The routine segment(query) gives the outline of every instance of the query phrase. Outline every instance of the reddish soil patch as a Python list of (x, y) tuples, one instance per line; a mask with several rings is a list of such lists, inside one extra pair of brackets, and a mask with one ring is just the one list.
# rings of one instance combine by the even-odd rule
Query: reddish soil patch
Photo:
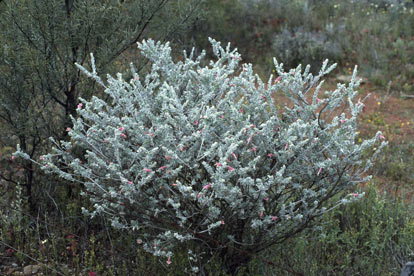
[(372, 133), (374, 131), (379, 130), (388, 136), (387, 138), (390, 142), (399, 144), (407, 142), (414, 141), (414, 99), (403, 99), (400, 97), (393, 95), (387, 95), (383, 92), (380, 92), (370, 85), (366, 85), (365, 87), (362, 87), (361, 96), (370, 93), (370, 96), (365, 103), (366, 107), (366, 110), (362, 117), (360, 125), (361, 132)]

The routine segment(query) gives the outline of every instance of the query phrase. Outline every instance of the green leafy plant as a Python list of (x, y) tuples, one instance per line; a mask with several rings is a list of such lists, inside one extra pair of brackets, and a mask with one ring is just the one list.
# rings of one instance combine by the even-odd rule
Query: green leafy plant
[[(269, 258), (284, 268), (288, 267), (294, 271), (306, 275), (397, 275), (401, 273), (402, 266), (414, 257), (414, 245), (412, 237), (414, 233), (414, 222), (412, 205), (400, 199), (396, 199), (389, 195), (381, 192), (372, 181), (365, 189), (366, 193), (362, 200), (339, 208), (331, 212), (322, 218), (319, 227), (306, 232), (296, 239), (291, 239), (287, 243), (273, 247), (268, 253)], [(271, 274), (278, 275), (285, 275), (283, 270), (271, 268)]]

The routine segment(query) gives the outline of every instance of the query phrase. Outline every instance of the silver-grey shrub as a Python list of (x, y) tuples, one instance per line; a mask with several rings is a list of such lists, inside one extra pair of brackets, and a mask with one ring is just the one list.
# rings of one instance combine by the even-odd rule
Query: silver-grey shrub
[[(347, 192), (339, 202), (329, 201), (334, 195), (369, 179), (367, 172), (373, 158), (386, 143), (377, 142), (384, 137), (379, 133), (372, 138), (356, 144), (357, 118), (363, 108), (363, 103), (356, 99), (356, 69), (349, 85), (338, 84), (336, 91), (327, 91), (321, 96), (322, 77), (334, 69), (325, 62), (317, 77), (309, 73), (309, 66), (302, 72), (301, 67), (285, 72), (282, 65), (275, 60), (275, 68), (279, 77), (270, 76), (266, 84), (252, 72), (252, 64), (241, 64), (238, 52), (211, 39), (216, 60), (204, 61), (205, 51), (199, 56), (184, 53), (182, 61), (174, 62), (169, 45), (149, 40), (139, 43), (138, 47), (152, 65), (147, 75), (138, 75), (131, 64), (133, 78), (127, 82), (119, 73), (115, 79), (109, 75), (106, 82), (100, 79), (93, 66), (92, 72), (80, 68), (104, 87), (111, 100), (107, 101), (95, 97), (77, 106), (78, 117), (73, 120), (73, 128), (68, 129), (71, 140), (56, 142), (54, 150), (37, 161), (45, 172), (56, 174), (67, 180), (85, 185), (84, 193), (94, 205), (92, 210), (84, 210), (87, 215), (105, 215), (115, 227), (136, 232), (138, 242), (146, 250), (157, 256), (163, 256), (168, 263), (174, 261), (173, 250), (181, 243), (196, 244), (205, 257), (220, 256), (228, 273), (234, 274), (257, 253), (311, 226), (312, 220), (338, 205), (357, 199), (362, 194)], [(22, 151), (14, 154), (28, 158)]]

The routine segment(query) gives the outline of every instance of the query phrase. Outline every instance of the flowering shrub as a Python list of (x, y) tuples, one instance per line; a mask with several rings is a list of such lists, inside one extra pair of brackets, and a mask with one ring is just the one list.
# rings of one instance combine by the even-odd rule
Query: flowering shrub
[[(240, 64), (241, 57), (237, 52), (211, 39), (216, 60), (205, 62), (205, 52), (198, 56), (184, 54), (183, 61), (173, 62), (170, 45), (148, 40), (137, 44), (142, 53), (152, 64), (148, 74), (139, 76), (131, 64), (133, 78), (126, 82), (119, 73), (116, 79), (109, 76), (106, 84), (97, 76), (92, 55), (92, 72), (79, 68), (100, 83), (112, 100), (107, 102), (95, 97), (78, 105), (78, 118), (73, 120), (73, 128), (67, 130), (72, 140), (56, 142), (52, 153), (42, 156), (38, 162), (46, 172), (56, 174), (65, 180), (84, 184), (85, 194), (94, 204), (93, 210), (84, 210), (85, 214), (107, 216), (115, 227), (136, 231), (138, 244), (155, 255), (165, 257), (166, 265), (174, 262), (173, 249), (181, 243), (193, 241), (209, 257), (220, 255), (228, 272), (234, 275), (239, 267), (248, 263), (252, 256), (274, 244), (279, 243), (311, 225), (312, 220), (336, 206), (361, 197), (359, 193), (351, 193), (338, 202), (330, 202), (330, 198), (338, 193), (368, 179), (367, 170), (371, 165), (371, 160), (386, 143), (377, 144), (383, 137), (380, 132), (374, 137), (359, 144), (355, 142), (358, 114), (363, 110), (363, 102), (355, 100), (357, 83), (355, 79), (356, 69), (349, 86), (338, 84), (337, 89), (320, 96), (321, 78), (334, 68), (325, 62), (317, 77), (309, 73), (309, 66), (302, 72), (300, 66), (286, 73), (275, 59), (275, 68), (279, 77), (271, 76), (266, 84), (252, 72), (252, 64)], [(25, 153), (19, 151), (14, 154), (29, 158)]]

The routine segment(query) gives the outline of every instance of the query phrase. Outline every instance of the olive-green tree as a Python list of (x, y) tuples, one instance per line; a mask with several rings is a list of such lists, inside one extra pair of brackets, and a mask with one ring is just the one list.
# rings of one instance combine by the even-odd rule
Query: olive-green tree
[(40, 176), (30, 162), (20, 163), (12, 162), (8, 153), (18, 142), (32, 158), (36, 158), (40, 149), (47, 147), (47, 136), (64, 140), (71, 125), (70, 115), (75, 116), (79, 97), (88, 98), (94, 84), (80, 75), (75, 63), (81, 64), (87, 67), (89, 53), (93, 52), (97, 59), (97, 68), (102, 72), (111, 72), (129, 52), (128, 50), (144, 37), (151, 37), (161, 40), (172, 39), (184, 31), (192, 22), (203, 1), (199, 0), (36, 0), (8, 0), (0, 2), (0, 157), (1, 161), (0, 180), (23, 185), (30, 205), (34, 208), (35, 183), (40, 183)]

